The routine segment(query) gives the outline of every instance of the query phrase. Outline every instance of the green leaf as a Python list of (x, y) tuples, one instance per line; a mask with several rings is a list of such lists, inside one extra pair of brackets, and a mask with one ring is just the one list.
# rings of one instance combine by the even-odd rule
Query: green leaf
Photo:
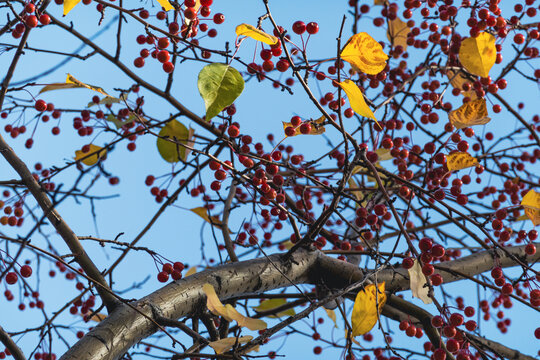
[(107, 114), (106, 121), (113, 122), (117, 129), (121, 128), (123, 125), (129, 122), (130, 122), (130, 120), (124, 121), (122, 121), (112, 114), (109, 114), (108, 116)]
[[(283, 298), (277, 298), (275, 299), (268, 299), (261, 302), (257, 307), (252, 308), (258, 312), (266, 312), (277, 308), (286, 304), (288, 302)], [(275, 315), (269, 315), (268, 317), (272, 318), (288, 316), (293, 316), (296, 314), (294, 308), (291, 308), (280, 312)]]
[(187, 155), (186, 148), (166, 139), (174, 140), (183, 144), (188, 144), (193, 134), (181, 123), (174, 119), (166, 124), (159, 132), (159, 137), (157, 140), (157, 145), (159, 153), (164, 160), (171, 163), (175, 163), (186, 159)]
[(200, 71), (198, 78), (198, 88), (202, 98), (205, 102), (206, 112), (206, 121), (210, 121), (214, 117), (220, 113), (224, 108), (232, 104), (242, 92), (244, 88), (244, 81), (240, 73), (231, 66), (220, 63), (214, 63), (206, 66)]

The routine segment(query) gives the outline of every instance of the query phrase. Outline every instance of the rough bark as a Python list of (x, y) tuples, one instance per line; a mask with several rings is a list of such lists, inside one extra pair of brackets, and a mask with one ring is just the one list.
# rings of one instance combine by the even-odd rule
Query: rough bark
[[(129, 305), (121, 305), (104, 320), (62, 356), (61, 360), (89, 359), (100, 360), (117, 360), (132, 346), (155, 332), (158, 328), (150, 319), (157, 315), (172, 319), (190, 316), (205, 308), (205, 297), (201, 287), (205, 283), (210, 283), (215, 287), (218, 295), (222, 300), (254, 293), (260, 293), (279, 288), (292, 286), (292, 284), (318, 283), (322, 281), (333, 286), (345, 286), (363, 279), (363, 271), (354, 265), (329, 257), (318, 251), (311, 251), (300, 249), (289, 258), (281, 254), (272, 255), (267, 258), (263, 258), (229, 264), (209, 269), (169, 284), (153, 293)], [(506, 252), (495, 250), (485, 251), (441, 264), (439, 267), (471, 276), (484, 272), (492, 268), (496, 257), (499, 266), (504, 267), (516, 266), (515, 257), (528, 264), (537, 262), (540, 258), (540, 251), (532, 256), (525, 255), (524, 246), (508, 247)], [(379, 271), (378, 281), (386, 281), (386, 288), (392, 292), (406, 290), (409, 286), (405, 269), (399, 268)], [(459, 280), (463, 278), (451, 272), (441, 271), (445, 283)], [(135, 306), (139, 311), (133, 310)]]

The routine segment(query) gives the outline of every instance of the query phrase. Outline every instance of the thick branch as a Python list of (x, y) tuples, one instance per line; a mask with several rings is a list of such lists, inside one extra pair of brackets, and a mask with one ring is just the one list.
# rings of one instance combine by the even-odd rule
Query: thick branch
[(26, 360), (26, 357), (25, 357), (23, 352), (22, 351), (13, 340), (5, 330), (0, 326), (0, 341), (11, 353), (15, 360)]
[[(322, 279), (341, 288), (364, 279), (363, 270), (351, 264), (326, 256), (322, 252), (299, 249), (289, 257), (278, 254), (263, 258), (224, 265), (198, 273), (170, 284), (132, 304), (149, 317), (153, 316), (152, 308), (157, 309), (162, 316), (172, 319), (190, 316), (203, 309), (205, 298), (202, 288), (203, 283), (210, 283), (215, 287), (220, 299), (224, 300), (248, 294), (259, 293), (279, 288), (291, 286), (291, 281), (296, 284), (307, 283), (318, 283)], [(156, 332), (156, 326), (144, 316), (125, 305), (121, 305), (66, 353), (60, 360), (75, 359), (114, 360), (120, 358), (132, 345)], [(516, 266), (512, 259), (499, 250), (490, 250), (441, 264), (449, 270), (454, 269), (469, 275), (480, 274), (492, 268), (495, 256), (499, 256), (498, 264), (502, 267)], [(378, 281), (386, 281), (388, 291), (400, 291), (410, 288), (406, 270), (399, 268), (395, 270), (381, 270), (377, 276)], [(506, 248), (509, 253), (528, 263), (534, 263), (540, 259), (540, 251), (532, 256), (525, 256), (524, 246)], [(442, 271), (445, 283), (460, 280), (459, 276)]]

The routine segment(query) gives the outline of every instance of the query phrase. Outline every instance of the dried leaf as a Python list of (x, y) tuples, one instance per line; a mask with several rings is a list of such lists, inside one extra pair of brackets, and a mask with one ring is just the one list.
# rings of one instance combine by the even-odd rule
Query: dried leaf
[(478, 165), (478, 160), (466, 152), (455, 152), (447, 155), (447, 167), (449, 171), (453, 171), (462, 169)]
[(374, 5), (383, 5), (387, 3), (389, 1), (387, 0), (374, 0)]
[[(292, 135), (289, 137), (300, 135), (319, 135), (325, 133), (325, 127), (321, 124), (323, 124), (326, 118), (323, 116), (319, 118), (319, 119), (311, 121), (311, 131), (307, 134), (302, 134), (300, 130), (300, 126), (296, 127), (294, 135)], [(289, 122), (282, 122), (285, 135), (287, 136), (287, 135), (285, 131), (288, 127), (292, 127), (292, 124)]]
[(263, 321), (258, 319), (253, 319), (245, 316), (239, 313), (233, 306), (229, 304), (223, 305), (219, 299), (215, 291), (214, 287), (210, 284), (207, 283), (203, 285), (203, 290), (207, 297), (207, 308), (215, 315), (222, 316), (229, 321), (235, 320), (240, 327), (246, 327), (251, 330), (262, 330), (267, 328), (267, 324)]
[(489, 76), (489, 72), (496, 60), (496, 56), (495, 37), (487, 32), (482, 32), (476, 38), (470, 37), (462, 41), (459, 51), (459, 60), (466, 70), (475, 75), (483, 77)]
[(472, 101), (467, 102), (457, 109), (450, 112), (448, 115), (450, 122), (458, 129), (469, 127), (475, 125), (483, 125), (489, 122), (491, 119), (488, 114), (485, 98), (479, 98)]
[(215, 216), (209, 217), (208, 213), (208, 209), (205, 207), (196, 207), (189, 210), (191, 211), (198, 215), (202, 218), (207, 222), (217, 227), (221, 228), (223, 224), (222, 223), (222, 222), (219, 218)]
[(368, 333), (375, 325), (386, 301), (385, 286), (385, 282), (383, 282), (378, 284), (377, 289), (374, 284), (367, 285), (364, 289), (358, 292), (355, 300), (351, 317), (352, 329), (352, 335), (355, 336), (362, 335)]
[(39, 93), (42, 93), (48, 91), (65, 89), (78, 88), (86, 88), (100, 93), (106, 96), (110, 97), (110, 95), (108, 94), (100, 87), (95, 86), (86, 84), (80, 81), (75, 78), (70, 74), (68, 74), (65, 83), (57, 83), (49, 84), (45, 86), (41, 89)]
[(359, 88), (353, 81), (349, 80), (345, 80), (339, 84), (346, 93), (350, 103), (351, 107), (358, 115), (372, 119), (377, 121), (372, 111), (368, 106), (365, 101), (363, 94)]
[(184, 278), (194, 274), (197, 272), (197, 267), (195, 266), (193, 267), (192, 267), (188, 270), (184, 276)]
[(87, 153), (80, 150), (75, 151), (75, 161), (81, 160), (82, 163), (88, 166), (91, 166), (97, 163), (100, 159), (104, 159), (107, 153), (107, 149), (96, 145), (90, 144), (90, 149)]
[(388, 24), (387, 37), (393, 47), (402, 46), (404, 51), (407, 49), (407, 34), (411, 31), (406, 22), (404, 22), (399, 18), (397, 17), (393, 20), (389, 20)]
[[(159, 153), (164, 160), (171, 163), (175, 163), (181, 160), (186, 161), (188, 153), (187, 149), (180, 144), (188, 145), (193, 135), (193, 131), (188, 130), (183, 124), (174, 119), (166, 124), (160, 131), (157, 140), (157, 146)], [(171, 140), (175, 141), (175, 142), (169, 141)], [(176, 142), (180, 143), (181, 144), (174, 143)]]
[(388, 57), (384, 52), (381, 45), (368, 34), (364, 32), (362, 32), (352, 36), (341, 53), (341, 58), (351, 64), (355, 70), (363, 72), (367, 74), (375, 75), (382, 71), (386, 66), (386, 61)]
[(218, 354), (222, 354), (230, 349), (236, 344), (242, 344), (247, 343), (253, 339), (253, 337), (251, 336), (242, 336), (242, 337), (235, 338), (237, 337), (232, 337), (226, 338), (211, 342), (208, 345), (213, 348), (217, 355)]
[(63, 16), (65, 16), (82, 0), (64, 0), (63, 7)]
[(122, 102), (126, 100), (128, 95), (126, 94), (128, 93), (123, 93), (119, 98), (108, 96), (107, 96), (100, 100), (97, 104), (93, 102), (94, 101), (88, 103), (87, 107), (91, 107), (99, 104), (100, 105), (111, 105), (113, 104)]
[(540, 225), (540, 194), (533, 189), (530, 189), (527, 193), (522, 199), (521, 203), (528, 218), (532, 221), (534, 226)]
[(335, 328), (338, 328), (337, 322), (337, 318), (334, 310), (324, 308), (328, 316), (333, 322), (335, 326)]
[[(254, 310), (258, 312), (266, 312), (282, 306), (288, 303), (284, 298), (277, 298), (275, 299), (268, 299), (261, 302), (257, 307), (253, 307)], [(274, 318), (289, 316), (294, 316), (296, 313), (294, 309), (295, 308), (291, 308), (280, 312), (275, 315), (270, 315), (267, 317)]]
[[(472, 88), (472, 83), (470, 79), (468, 79), (464, 72), (460, 70), (456, 72), (452, 70), (448, 70), (446, 74), (450, 82), (453, 87), (459, 89), (461, 94), (466, 97), (468, 97), (473, 100), (478, 98), (476, 92)], [(471, 90), (467, 91), (463, 90), (463, 85), (467, 83), (471, 84)]]
[(258, 29), (251, 25), (243, 23), (236, 27), (236, 36), (247, 36), (261, 42), (265, 43), (269, 45), (274, 45), (278, 43), (279, 39), (272, 35), (266, 33)]
[(427, 286), (427, 281), (425, 275), (423, 274), (422, 269), (418, 261), (415, 259), (412, 268), (408, 269), (410, 281), (410, 287), (412, 292), (412, 296), (420, 299), (426, 304), (432, 303), (432, 299), (428, 295), (429, 289)]
[(168, 0), (157, 0), (158, 2), (165, 11), (168, 11), (173, 9), (173, 7)]
[[(91, 316), (93, 317), (88, 318), (89, 321), (98, 322), (98, 323), (105, 319), (108, 316), (106, 315), (101, 313), (97, 313), (93, 315)], [(85, 315), (81, 315), (84, 317), (85, 317)]]
[(394, 158), (391, 154), (391, 153), (390, 149), (382, 148), (380, 148), (375, 151), (376, 152), (378, 156), (378, 160), (376, 163), (383, 161), (389, 160)]
[[(351, 190), (352, 193), (358, 201), (361, 201), (363, 197), (363, 195), (362, 191), (358, 190)], [(350, 188), (352, 189), (359, 188), (358, 184), (356, 182), (353, 177), (350, 177), (348, 181), (349, 187)]]

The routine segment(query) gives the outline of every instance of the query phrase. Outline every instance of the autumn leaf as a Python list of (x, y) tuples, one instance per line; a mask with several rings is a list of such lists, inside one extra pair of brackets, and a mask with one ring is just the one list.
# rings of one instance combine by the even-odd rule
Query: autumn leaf
[(482, 32), (476, 37), (470, 37), (462, 41), (459, 51), (459, 60), (466, 70), (475, 75), (488, 78), (491, 67), (495, 64), (496, 56), (495, 37), (487, 32)]
[(97, 105), (111, 105), (116, 103), (120, 103), (126, 100), (127, 98), (127, 93), (124, 93), (118, 98), (110, 96), (106, 96), (97, 103), (92, 102), (94, 101), (88, 103), (87, 107), (91, 107)]
[(101, 87), (86, 84), (78, 80), (70, 74), (67, 74), (66, 83), (57, 83), (49, 84), (45, 86), (41, 89), (39, 93), (42, 93), (48, 91), (65, 89), (80, 88), (84, 88), (92, 90), (100, 93), (110, 98), (110, 95), (105, 92)]
[(344, 48), (341, 53), (341, 58), (351, 64), (355, 70), (363, 72), (371, 75), (375, 75), (382, 71), (386, 66), (386, 61), (388, 57), (384, 52), (382, 46), (368, 34), (364, 32), (362, 32), (352, 36)]
[(407, 25), (407, 23), (402, 21), (401, 19), (396, 17), (394, 20), (389, 20), (388, 23), (387, 37), (393, 47), (402, 46), (405, 51), (407, 48), (407, 36), (411, 29)]
[(455, 152), (447, 155), (447, 167), (449, 171), (453, 171), (462, 169), (478, 165), (478, 161), (476, 158), (465, 152)]
[(374, 0), (374, 5), (383, 5), (389, 1), (387, 0)]
[(528, 218), (532, 221), (534, 226), (540, 225), (540, 194), (533, 189), (530, 189), (527, 193), (522, 199), (521, 203)]
[(173, 7), (168, 0), (157, 0), (158, 2), (165, 11), (168, 11), (173, 9)]
[(358, 115), (372, 119), (377, 121), (372, 111), (368, 106), (365, 101), (364, 96), (362, 92), (354, 82), (350, 80), (346, 80), (338, 84), (344, 90), (349, 100), (351, 107)]
[(184, 278), (192, 275), (196, 273), (197, 271), (197, 267), (195, 266), (193, 267), (192, 267), (188, 270), (184, 276)]
[(269, 45), (274, 45), (278, 43), (279, 39), (272, 35), (266, 33), (258, 29), (251, 25), (243, 23), (237, 26), (235, 31), (237, 36), (247, 36), (261, 42), (265, 43)]
[(307, 134), (302, 134), (300, 130), (300, 126), (298, 126), (294, 129), (295, 133), (292, 135), (287, 135), (287, 133), (286, 129), (289, 127), (293, 127), (293, 125), (289, 122), (282, 122), (285, 135), (289, 137), (291, 137), (299, 135), (319, 135), (325, 133), (325, 127), (322, 125), (326, 119), (324, 115), (318, 119), (311, 121), (311, 131)]
[[(185, 127), (183, 124), (174, 119), (166, 124), (160, 131), (157, 140), (157, 146), (159, 153), (164, 160), (171, 163), (175, 163), (181, 160), (186, 161), (189, 151), (190, 150), (179, 144), (191, 146), (194, 143), (191, 141), (194, 131)], [(174, 143), (176, 142), (181, 144)]]
[(198, 78), (198, 88), (201, 96), (205, 102), (206, 112), (206, 121), (210, 121), (214, 117), (220, 113), (224, 108), (232, 104), (242, 92), (244, 88), (244, 81), (240, 73), (235, 69), (228, 65), (220, 63), (215, 63), (205, 66), (200, 72)]
[(208, 213), (208, 209), (205, 207), (196, 207), (189, 210), (191, 211), (198, 215), (202, 218), (207, 222), (213, 225), (221, 228), (222, 224), (222, 222), (219, 218), (215, 216), (209, 217)]
[(483, 125), (489, 122), (491, 119), (488, 114), (485, 98), (478, 98), (478, 99), (467, 102), (457, 109), (450, 112), (448, 115), (450, 122), (458, 129), (469, 127), (475, 125)]
[(337, 321), (337, 319), (336, 314), (334, 310), (324, 308), (328, 316), (333, 322), (335, 326), (335, 328), (338, 328)]
[(253, 339), (253, 337), (251, 336), (244, 336), (240, 337), (231, 337), (222, 339), (208, 343), (209, 346), (213, 348), (217, 355), (218, 354), (222, 354), (230, 349), (236, 344), (242, 344), (247, 343)]
[(222, 316), (229, 321), (235, 320), (238, 324), (238, 326), (245, 327), (251, 330), (262, 330), (267, 328), (267, 324), (263, 321), (258, 319), (253, 319), (245, 316), (239, 313), (233, 306), (229, 304), (223, 305), (219, 299), (215, 291), (214, 287), (210, 284), (207, 283), (203, 285), (203, 290), (207, 297), (207, 307), (209, 311), (218, 316)]
[(63, 7), (63, 16), (65, 16), (82, 0), (64, 0)]
[(107, 152), (106, 148), (105, 148), (91, 144), (87, 146), (89, 146), (89, 151), (84, 152), (80, 150), (75, 151), (75, 161), (80, 161), (87, 166), (91, 166), (97, 163), (101, 159), (105, 159)]
[(432, 299), (428, 295), (430, 289), (426, 286), (427, 282), (426, 278), (418, 261), (414, 260), (413, 266), (408, 270), (410, 281), (410, 287), (412, 294), (412, 296), (420, 299), (426, 304), (432, 303)]
[[(257, 307), (253, 307), (254, 310), (258, 312), (267, 312), (287, 304), (286, 300), (282, 298), (277, 298), (275, 299), (268, 299), (261, 302)], [(268, 317), (273, 318), (288, 316), (294, 316), (296, 313), (294, 309), (295, 308), (291, 308), (280, 312), (275, 315), (268, 315)]]
[(352, 335), (355, 336), (362, 335), (368, 333), (375, 325), (386, 301), (385, 286), (385, 282), (383, 282), (378, 284), (377, 289), (374, 284), (370, 284), (360, 291), (358, 293), (355, 300), (351, 317), (352, 329)]
[[(460, 70), (456, 72), (452, 70), (448, 70), (446, 74), (450, 82), (453, 87), (459, 89), (461, 94), (466, 97), (468, 97), (473, 100), (478, 98), (476, 92), (472, 87), (472, 83), (470, 79), (468, 79), (464, 72)], [(462, 86), (467, 83), (471, 85), (471, 90), (465, 91)]]

